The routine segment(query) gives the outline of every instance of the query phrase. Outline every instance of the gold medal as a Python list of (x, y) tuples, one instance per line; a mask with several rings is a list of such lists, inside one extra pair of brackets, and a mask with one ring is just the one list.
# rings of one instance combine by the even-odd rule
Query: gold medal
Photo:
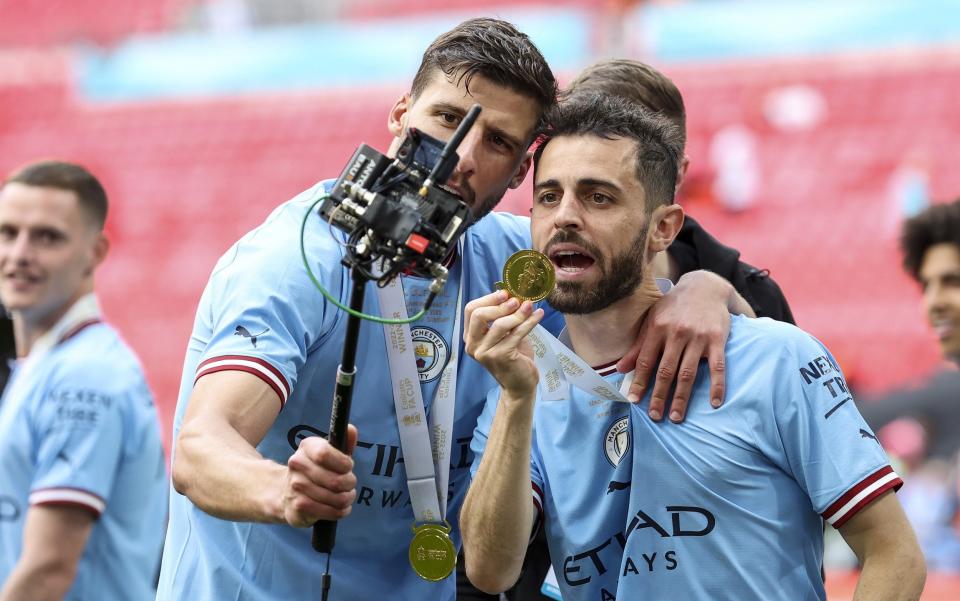
[(547, 256), (535, 250), (520, 250), (509, 257), (503, 268), (503, 281), (494, 284), (499, 289), (506, 289), (510, 295), (522, 300), (538, 301), (546, 298), (553, 289), (555, 284), (555, 273), (553, 265)]
[(457, 561), (457, 553), (449, 534), (451, 527), (445, 523), (431, 523), (412, 526), (414, 535), (409, 547), (409, 560), (416, 574), (426, 580), (435, 582), (443, 580), (454, 571)]

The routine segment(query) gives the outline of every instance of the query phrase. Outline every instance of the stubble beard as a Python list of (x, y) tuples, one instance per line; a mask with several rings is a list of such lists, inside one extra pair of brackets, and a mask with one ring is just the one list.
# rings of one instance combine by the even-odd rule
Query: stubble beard
[[(547, 299), (548, 303), (561, 313), (581, 315), (597, 312), (632, 294), (642, 282), (644, 274), (643, 261), (649, 224), (645, 224), (627, 251), (612, 258), (608, 269), (606, 265), (606, 259), (598, 252), (593, 253), (596, 260), (595, 266), (601, 271), (601, 279), (595, 286), (577, 282), (558, 281), (554, 289)], [(561, 233), (550, 242), (575, 242), (592, 252), (592, 245), (588, 245), (575, 233), (565, 235)]]

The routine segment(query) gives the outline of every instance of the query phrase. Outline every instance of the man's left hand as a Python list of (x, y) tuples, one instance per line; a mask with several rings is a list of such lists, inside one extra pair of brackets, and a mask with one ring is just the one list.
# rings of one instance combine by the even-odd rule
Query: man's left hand
[(705, 270), (684, 274), (673, 289), (652, 306), (645, 317), (637, 342), (618, 364), (618, 370), (625, 372), (635, 368), (635, 377), (627, 396), (632, 402), (641, 400), (657, 365), (648, 412), (652, 420), (658, 421), (664, 416), (670, 386), (676, 381), (674, 394), (670, 404), (670, 420), (677, 423), (684, 419), (700, 360), (707, 359), (710, 372), (710, 404), (716, 408), (722, 404), (725, 393), (725, 345), (730, 329), (730, 310), (746, 308), (751, 317), (753, 312), (728, 281)]

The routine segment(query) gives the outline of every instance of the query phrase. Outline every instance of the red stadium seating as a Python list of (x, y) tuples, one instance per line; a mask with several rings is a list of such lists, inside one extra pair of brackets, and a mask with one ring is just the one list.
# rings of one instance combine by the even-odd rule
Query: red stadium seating
[[(927, 152), (933, 193), (941, 199), (960, 194), (960, 172), (951, 165), (960, 154), (960, 105), (953, 100), (960, 87), (960, 61), (954, 56), (926, 55), (914, 61), (893, 61), (883, 57), (866, 61), (826, 60), (706, 66), (670, 70), (688, 99), (692, 177), (706, 174), (707, 141), (722, 125), (739, 120), (757, 131), (764, 190), (755, 208), (734, 216), (707, 200), (688, 198), (686, 208), (721, 239), (741, 249), (746, 260), (769, 269), (786, 291), (800, 324), (828, 343), (858, 385), (876, 390), (916, 377), (936, 361), (936, 345), (925, 331), (913, 285), (900, 273), (895, 243), (896, 220), (884, 198), (889, 173), (912, 148)], [(400, 90), (370, 89), (332, 94), (304, 93), (193, 101), (91, 105), (74, 96), (65, 74), (51, 68), (49, 78), (0, 85), (0, 171), (40, 157), (56, 156), (81, 161), (103, 176), (112, 200), (109, 231), (115, 247), (98, 280), (107, 313), (143, 357), (168, 431), (195, 305), (214, 261), (236, 238), (263, 220), (273, 207), (321, 178), (335, 176), (360, 141), (387, 148), (386, 112)], [(824, 96), (827, 117), (815, 130), (791, 134), (773, 129), (761, 116), (759, 98), (778, 86), (805, 82)], [(529, 186), (510, 194), (504, 206), (523, 214), (529, 206)]]
[[(433, 13), (442, 11), (449, 12), (454, 11), (475, 12), (479, 4), (476, 0), (354, 0), (343, 4), (342, 16), (353, 20), (391, 18)], [(552, 1), (540, 0), (485, 0), (482, 4), (483, 10), (488, 11), (500, 9), (514, 9), (528, 6), (535, 7), (591, 6), (596, 3), (589, 0), (556, 0)]]
[(169, 28), (181, 13), (185, 5), (196, 3), (194, 0), (0, 0), (0, 17), (4, 25), (0, 28), (0, 46), (39, 46), (70, 43), (89, 43), (108, 45), (130, 34), (160, 31)]

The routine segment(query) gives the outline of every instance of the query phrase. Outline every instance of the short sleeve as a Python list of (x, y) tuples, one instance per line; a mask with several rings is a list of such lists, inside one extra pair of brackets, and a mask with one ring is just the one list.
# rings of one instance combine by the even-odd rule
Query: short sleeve
[[(310, 351), (331, 330), (336, 313), (310, 279), (305, 269), (300, 248), (299, 233), (301, 221), (312, 203), (309, 198), (286, 203), (262, 226), (245, 237), (219, 262), (207, 286), (200, 306), (209, 322), (209, 338), (197, 368), (196, 380), (212, 373), (230, 370), (247, 372), (259, 378), (275, 391), (282, 405), (286, 402)], [(315, 226), (307, 228), (305, 247), (315, 275), (325, 289), (336, 297), (340, 297), (344, 289), (344, 270), (340, 264), (341, 254), (335, 234), (317, 218)]]
[(810, 335), (789, 326), (782, 326), (789, 334), (786, 351), (780, 359), (785, 362), (775, 372), (784, 374), (778, 381), (772, 409), (769, 413), (770, 429), (764, 434), (774, 442), (775, 453), (782, 453), (783, 464), (808, 495), (815, 510), (834, 527), (839, 528), (864, 507), (887, 491), (899, 489), (903, 482), (890, 466), (889, 460), (874, 434), (859, 413), (837, 362), (825, 347)]
[(130, 434), (125, 427), (125, 407), (129, 405), (128, 392), (103, 373), (102, 366), (86, 365), (81, 362), (65, 366), (53, 377), (42, 398), (30, 413), (30, 424), (35, 442), (35, 470), (29, 498), (30, 505), (53, 505), (82, 507), (99, 516), (106, 508), (122, 456), (125, 436)]

